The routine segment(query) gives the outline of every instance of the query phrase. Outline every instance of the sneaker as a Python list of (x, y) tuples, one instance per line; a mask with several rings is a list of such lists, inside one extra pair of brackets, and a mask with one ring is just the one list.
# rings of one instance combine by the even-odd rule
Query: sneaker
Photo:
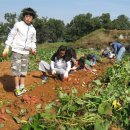
[(48, 78), (49, 77), (43, 76), (42, 76), (42, 83), (46, 83)]
[(27, 90), (26, 88), (22, 88), (21, 90), (20, 88), (21, 94), (23, 94), (28, 91)]
[(22, 94), (20, 89), (15, 89), (14, 91), (16, 96), (21, 96)]

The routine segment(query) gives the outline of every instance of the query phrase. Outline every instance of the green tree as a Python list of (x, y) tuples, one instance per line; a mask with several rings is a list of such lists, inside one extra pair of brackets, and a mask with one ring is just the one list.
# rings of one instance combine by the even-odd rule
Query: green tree
[(49, 37), (48, 35), (49, 39), (47, 39), (51, 42), (63, 41), (64, 32), (65, 28), (64, 22), (63, 21), (50, 18), (47, 23), (47, 27), (49, 32)]
[(116, 20), (115, 18), (112, 22), (112, 29), (114, 29), (125, 30), (130, 29), (130, 25), (129, 18), (127, 16), (123, 15), (119, 15)]
[(91, 21), (92, 31), (93, 31), (102, 27), (100, 20), (100, 17), (95, 17), (91, 19)]
[(65, 38), (66, 41), (74, 41), (85, 35), (90, 33), (93, 29), (93, 27), (91, 23), (92, 18), (92, 14), (90, 13), (86, 13), (88, 14), (82, 14), (75, 16), (71, 22), (69, 22), (71, 23), (66, 25)]
[(100, 16), (100, 20), (102, 27), (103, 28), (107, 29), (111, 28), (111, 23), (110, 14), (108, 13), (104, 13)]
[(34, 21), (34, 25), (36, 29), (37, 33), (37, 42), (40, 43), (48, 41), (49, 35), (49, 31), (47, 25), (47, 20), (48, 22), (47, 18), (43, 17), (42, 18), (38, 18)]
[(15, 22), (17, 17), (16, 18), (16, 13), (12, 14), (13, 13), (5, 13), (4, 17), (5, 19), (5, 21), (6, 19), (9, 24), (11, 28), (13, 26)]

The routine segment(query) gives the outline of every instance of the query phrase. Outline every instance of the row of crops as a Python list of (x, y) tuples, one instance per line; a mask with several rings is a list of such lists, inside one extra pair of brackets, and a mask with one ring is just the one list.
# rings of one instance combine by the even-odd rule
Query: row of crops
[[(128, 130), (130, 129), (129, 123), (130, 107), (130, 61), (126, 59), (126, 60), (121, 63), (118, 63), (108, 70), (106, 74), (100, 79), (94, 80), (92, 85), (91, 83), (91, 86), (93, 91), (89, 93), (90, 94), (86, 93), (85, 94), (81, 96), (77, 96), (78, 91), (74, 88), (73, 88), (71, 93), (69, 94), (64, 92), (61, 88), (57, 90), (58, 97), (59, 97), (56, 101), (46, 105), (45, 110), (43, 113), (39, 113), (29, 118), (27, 123), (23, 125), (22, 130), (32, 130), (30, 129), (39, 130), (57, 130), (87, 130), (108, 130), (111, 126), (115, 126), (123, 129)], [(36, 70), (38, 69), (38, 64), (41, 59), (42, 59), (49, 62), (52, 55), (56, 50), (57, 47), (55, 46), (48, 49), (48, 47), (44, 48), (43, 49), (40, 45), (38, 48), (37, 55), (35, 56), (30, 55), (29, 71)], [(77, 55), (81, 56), (86, 53), (90, 52), (86, 49), (81, 49), (77, 50)], [(9, 53), (9, 56), (5, 59), (4, 60), (1, 56), (0, 58), (0, 62), (5, 61), (10, 59), (11, 53)], [(2, 54), (2, 50), (1, 48), (0, 54)], [(96, 53), (92, 51), (91, 51), (90, 53)]]
[(32, 129), (37, 130), (47, 130), (82, 130), (107, 130), (111, 128), (109, 127), (115, 126), (121, 129), (129, 130), (130, 128), (129, 123), (130, 123), (129, 119), (130, 111), (130, 61), (126, 60), (121, 63), (118, 63), (111, 67), (104, 76), (100, 79), (94, 80), (91, 86), (93, 90), (89, 93), (86, 93), (81, 96), (77, 96), (78, 91), (74, 88), (73, 88), (71, 93), (65, 93), (61, 88), (57, 90), (58, 97), (59, 97), (56, 101), (46, 105), (45, 110), (43, 113), (39, 113), (29, 118), (27, 123), (23, 125), (22, 130), (28, 130)]
[[(38, 70), (38, 65), (41, 60), (44, 60), (49, 63), (50, 61), (51, 56), (56, 52), (57, 48), (61, 45), (69, 46), (71, 44), (67, 43), (52, 43), (54, 44), (50, 44), (38, 45), (37, 48), (37, 54), (35, 55), (30, 55), (29, 66), (29, 71)], [(98, 54), (98, 51), (94, 50), (82, 49), (76, 49), (76, 50), (78, 57), (83, 56), (85, 54), (90, 53), (94, 53)], [(2, 57), (2, 53), (4, 49), (4, 47), (0, 45), (0, 62), (8, 61), (12, 59), (11, 58), (12, 53), (11, 50), (6, 58), (4, 58)], [(99, 57), (100, 59), (100, 56)]]

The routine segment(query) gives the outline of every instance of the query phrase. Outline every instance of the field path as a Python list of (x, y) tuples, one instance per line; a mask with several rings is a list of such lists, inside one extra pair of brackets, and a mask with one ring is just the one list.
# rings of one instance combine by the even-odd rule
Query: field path
[[(98, 63), (95, 68), (97, 69), (97, 75), (91, 74), (91, 73), (84, 70), (81, 70), (71, 73), (69, 79), (66, 81), (60, 81), (51, 77), (50, 76), (47, 82), (48, 83), (42, 84), (41, 81), (41, 72), (37, 71), (29, 72), (26, 78), (26, 86), (29, 91), (22, 96), (17, 98), (14, 94), (14, 79), (12, 75), (11, 76), (10, 62), (1, 62), (0, 65), (0, 124), (4, 124), (4, 127), (0, 129), (3, 130), (18, 130), (21, 126), (21, 124), (16, 123), (16, 121), (12, 118), (15, 116), (19, 117), (20, 120), (26, 120), (32, 115), (36, 114), (37, 112), (36, 106), (41, 103), (42, 108), (40, 109), (44, 110), (45, 105), (50, 102), (51, 102), (56, 99), (57, 96), (56, 89), (61, 87), (67, 92), (71, 91), (71, 87), (75, 87), (78, 91), (78, 95), (91, 91), (91, 88), (89, 88), (89, 85), (92, 81), (93, 80), (98, 78), (102, 76), (103, 74), (107, 69), (109, 67), (112, 65), (112, 61), (105, 59), (102, 63)], [(20, 114), (21, 110), (27, 110), (25, 111), (27, 112), (22, 115)]]

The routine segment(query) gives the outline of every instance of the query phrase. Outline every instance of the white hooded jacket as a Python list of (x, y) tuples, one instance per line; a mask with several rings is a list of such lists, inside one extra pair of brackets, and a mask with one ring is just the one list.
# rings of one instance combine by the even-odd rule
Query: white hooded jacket
[(7, 48), (12, 47), (12, 51), (22, 54), (29, 54), (30, 49), (31, 50), (35, 50), (36, 48), (36, 31), (32, 24), (31, 25), (27, 25), (24, 21), (20, 21), (20, 22), (15, 23), (14, 27), (11, 30), (11, 31), (8, 36), (7, 40), (5, 41), (6, 47)]

